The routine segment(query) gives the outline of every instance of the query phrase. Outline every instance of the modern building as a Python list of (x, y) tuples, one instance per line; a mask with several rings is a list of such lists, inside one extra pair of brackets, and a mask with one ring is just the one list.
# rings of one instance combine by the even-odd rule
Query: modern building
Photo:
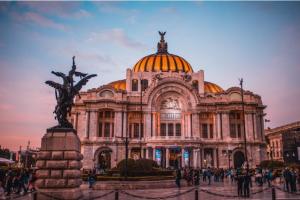
[[(203, 69), (195, 72), (189, 62), (180, 56), (169, 53), (167, 44), (164, 38), (164, 33), (160, 33), (161, 38), (157, 45), (157, 52), (142, 58), (134, 65), (126, 71), (126, 78), (80, 93), (80, 98), (76, 97), (71, 118), (72, 122), (77, 130), (82, 143), (82, 152), (84, 156), (83, 168), (112, 168), (121, 160), (125, 158), (125, 137), (129, 138), (129, 157), (136, 159), (141, 157), (156, 160), (161, 167), (172, 168), (188, 166), (195, 167), (239, 167), (244, 163), (246, 152), (250, 167), (254, 167), (266, 158), (266, 149), (264, 133), (264, 106), (260, 96), (249, 91), (244, 91), (245, 111), (245, 116), (242, 116), (241, 88), (237, 87), (232, 87), (226, 90), (214, 83), (206, 81)], [(244, 151), (244, 138), (243, 117), (245, 117), (245, 126), (247, 141), (247, 152)]]
[(273, 160), (271, 159), (276, 160), (283, 161), (287, 163), (293, 163), (300, 162), (300, 121), (295, 122), (291, 123), (271, 129), (266, 129), (265, 132), (267, 140), (268, 145), (267, 146), (267, 153), (268, 159)]

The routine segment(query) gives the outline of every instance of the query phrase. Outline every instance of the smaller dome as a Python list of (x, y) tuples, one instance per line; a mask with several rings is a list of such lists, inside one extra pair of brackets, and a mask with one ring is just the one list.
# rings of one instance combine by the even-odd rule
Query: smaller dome
[(217, 84), (205, 81), (204, 84), (204, 92), (207, 93), (217, 93), (225, 91), (219, 86)]
[(126, 80), (124, 79), (122, 80), (120, 80), (109, 83), (108, 85), (112, 86), (115, 90), (124, 90), (125, 92), (126, 88)]

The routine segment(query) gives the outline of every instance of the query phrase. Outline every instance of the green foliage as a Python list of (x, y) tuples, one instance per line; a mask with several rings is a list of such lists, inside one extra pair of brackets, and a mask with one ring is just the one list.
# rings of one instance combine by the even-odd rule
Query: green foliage
[[(156, 162), (150, 159), (140, 159), (138, 160), (128, 159), (127, 170), (127, 175), (135, 177), (136, 176), (167, 176), (172, 175), (173, 171), (169, 170), (161, 170)], [(126, 163), (125, 159), (124, 159), (117, 164), (117, 168), (110, 171), (113, 173), (119, 172), (121, 176), (124, 176), (126, 172), (125, 161)]]
[(273, 160), (263, 160), (265, 161), (261, 161), (260, 166), (263, 168), (283, 168), (284, 166), (284, 162), (275, 160), (271, 161)]

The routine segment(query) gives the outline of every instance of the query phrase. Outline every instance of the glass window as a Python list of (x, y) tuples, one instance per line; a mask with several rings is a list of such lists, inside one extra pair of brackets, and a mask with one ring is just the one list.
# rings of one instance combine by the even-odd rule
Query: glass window
[(110, 137), (110, 123), (105, 123), (104, 126), (104, 137)]
[(202, 124), (202, 137), (204, 138), (208, 138), (208, 129), (207, 124)]
[(170, 123), (168, 125), (168, 136), (174, 136), (174, 125)]
[(142, 91), (146, 91), (145, 90), (148, 86), (148, 80), (147, 79), (143, 79), (141, 82), (141, 87)]
[(112, 127), (112, 134), (111, 134), (113, 138), (114, 136), (114, 123), (111, 123)]
[(238, 124), (237, 127), (237, 133), (238, 133), (237, 137), (240, 138), (241, 138), (241, 124)]
[(132, 82), (132, 91), (138, 91), (138, 80), (137, 79), (133, 79)]
[(145, 137), (144, 136), (144, 124), (142, 122), (141, 127), (141, 138)]
[(110, 118), (111, 116), (111, 111), (105, 111), (105, 118)]
[(139, 138), (139, 124), (138, 123), (134, 123), (134, 133), (133, 137), (135, 138)]
[(102, 123), (99, 123), (98, 137), (102, 137), (102, 133), (103, 135), (102, 130), (103, 132), (102, 127)]
[(192, 87), (197, 90), (198, 90), (198, 81), (196, 80), (195, 79), (192, 83)]
[(182, 124), (178, 123), (176, 125), (176, 136), (181, 136), (181, 125)]
[(213, 133), (214, 135), (213, 128), (213, 124), (210, 124), (210, 138), (213, 138)]
[(161, 130), (160, 129), (161, 132), (161, 136), (166, 136), (166, 124), (165, 123), (161, 123), (161, 128), (160, 126)]
[(230, 137), (232, 138), (236, 138), (236, 131), (235, 124), (230, 124)]

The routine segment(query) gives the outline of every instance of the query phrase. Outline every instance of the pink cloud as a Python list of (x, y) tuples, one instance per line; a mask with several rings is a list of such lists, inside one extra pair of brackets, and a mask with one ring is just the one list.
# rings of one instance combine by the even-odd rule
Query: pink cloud
[(56, 29), (61, 30), (65, 30), (67, 29), (66, 26), (60, 23), (55, 22), (52, 20), (39, 14), (34, 12), (30, 12), (22, 13), (13, 12), (12, 15), (12, 17), (20, 22), (24, 22), (24, 20), (28, 22), (37, 24), (38, 25), (43, 27)]
[(102, 41), (106, 41), (110, 42), (113, 41), (118, 44), (125, 47), (135, 49), (145, 49), (146, 47), (146, 45), (140, 42), (134, 40), (128, 37), (128, 36), (124, 31), (123, 29), (117, 28), (113, 28), (115, 29), (110, 29), (105, 31), (99, 32), (97, 33), (93, 32), (88, 40), (91, 41), (95, 41), (99, 40)]

